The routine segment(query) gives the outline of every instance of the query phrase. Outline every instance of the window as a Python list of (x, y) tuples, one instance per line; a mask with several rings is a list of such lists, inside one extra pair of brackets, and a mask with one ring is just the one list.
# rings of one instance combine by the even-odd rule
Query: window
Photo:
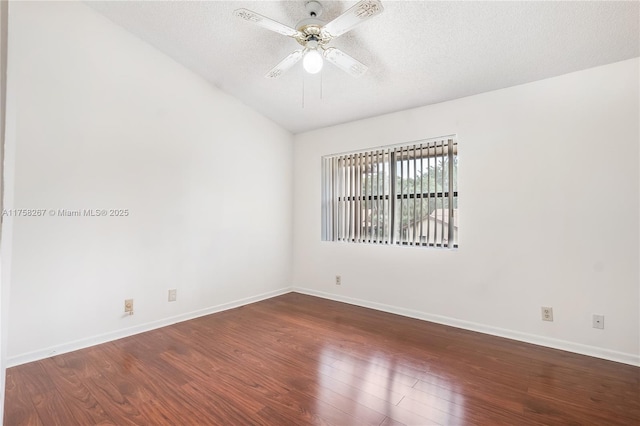
[(457, 248), (458, 228), (458, 197), (457, 186), (458, 150), (455, 138), (447, 137), (366, 151), (328, 156), (322, 158), (322, 240), (334, 241)]

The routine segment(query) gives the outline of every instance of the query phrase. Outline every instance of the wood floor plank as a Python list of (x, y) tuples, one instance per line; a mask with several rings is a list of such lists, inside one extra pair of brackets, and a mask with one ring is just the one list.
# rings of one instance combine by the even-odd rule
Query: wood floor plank
[(592, 425), (596, 426), (605, 425), (612, 426), (616, 425), (623, 426), (638, 425), (640, 422), (639, 418), (630, 418), (619, 415), (607, 413), (601, 413), (588, 409), (582, 407), (568, 406), (565, 403), (553, 400), (530, 397), (525, 402), (525, 418), (532, 421), (536, 421), (541, 424), (550, 425)]
[[(5, 391), (7, 396), (4, 409), (5, 416), (5, 420), (4, 424), (7, 424), (7, 418), (14, 424), (19, 425), (30, 425), (39, 426), (44, 425), (33, 404), (32, 397), (36, 396), (26, 388), (23, 376), (23, 369), (14, 368), (8, 370), (6, 376)], [(8, 404), (9, 400), (13, 403)], [(11, 394), (11, 399), (8, 398)]]
[(353, 360), (347, 361), (341, 358), (329, 366), (333, 369), (351, 374), (364, 380), (373, 381), (382, 385), (386, 385), (390, 390), (394, 387), (405, 387), (412, 388), (418, 381), (417, 375), (410, 375), (399, 371), (404, 370), (393, 362), (383, 365), (370, 362), (363, 363), (359, 361), (355, 363)]
[(623, 425), (640, 424), (640, 368), (440, 325), (304, 295), (292, 293), (82, 350), (7, 369), (4, 425), (86, 425), (93, 424), (146, 425), (229, 424), (274, 425), (363, 425), (386, 426), (411, 425)]
[(522, 413), (523, 409), (523, 402), (527, 395), (526, 392), (518, 388), (511, 389), (498, 383), (488, 383), (484, 381), (478, 381), (471, 379), (464, 382), (451, 385), (447, 385), (440, 382), (439, 386), (420, 379), (408, 395), (415, 399), (421, 397), (421, 393), (430, 394), (448, 401), (454, 403), (462, 399), (467, 401), (500, 406), (502, 410), (509, 411), (516, 413)]
[(107, 414), (91, 392), (83, 380), (76, 375), (78, 363), (67, 363), (67, 358), (64, 354), (60, 356), (43, 360), (41, 362), (45, 371), (52, 371), (56, 374), (49, 374), (54, 385), (60, 394), (65, 396), (65, 403), (72, 413), (74, 418), (86, 424), (104, 424), (112, 421), (111, 417)]
[(432, 403), (426, 404), (417, 400), (406, 397), (398, 404), (398, 407), (403, 408), (409, 411), (417, 414), (429, 420), (431, 424), (445, 425), (450, 426), (464, 425), (464, 412), (460, 415), (455, 415), (458, 414), (455, 410), (451, 410), (451, 405), (445, 403), (448, 401), (440, 400), (440, 404), (431, 402)]
[(62, 425), (73, 424), (77, 422), (76, 413), (72, 412), (65, 403), (64, 397), (56, 391), (48, 391), (38, 395), (37, 397), (33, 398), (34, 405), (39, 417), (44, 425)]
[(292, 409), (280, 409), (282, 408), (275, 409), (270, 406), (266, 406), (256, 414), (256, 417), (260, 423), (268, 425), (299, 426), (316, 425), (321, 423), (319, 421), (311, 417), (303, 415)]
[(383, 422), (380, 426), (408, 426), (398, 421), (392, 419), (388, 417), (387, 416)]
[[(206, 379), (194, 386), (184, 376), (178, 381), (166, 376), (155, 367), (147, 368), (143, 363), (131, 360), (128, 355), (113, 345), (106, 352), (108, 359), (104, 359), (103, 374), (98, 378), (92, 378), (90, 381), (98, 397), (103, 401), (103, 405), (110, 406), (110, 411), (117, 419), (116, 424), (153, 424), (172, 425), (197, 424), (205, 418), (221, 422), (231, 419), (246, 422), (247, 416), (244, 409), (238, 409), (228, 402), (232, 397), (218, 389), (209, 389), (201, 384), (210, 382)], [(135, 401), (136, 411), (131, 411), (131, 401)], [(123, 370), (119, 370), (120, 366), (125, 366)], [(146, 419), (154, 419), (153, 423)]]
[(371, 381), (366, 378), (362, 378), (330, 367), (321, 366), (318, 371), (322, 375), (343, 383), (360, 392), (375, 396), (393, 405), (397, 405), (409, 388), (404, 386), (402, 389), (396, 389), (392, 386), (389, 386), (385, 383), (381, 384), (376, 380)]

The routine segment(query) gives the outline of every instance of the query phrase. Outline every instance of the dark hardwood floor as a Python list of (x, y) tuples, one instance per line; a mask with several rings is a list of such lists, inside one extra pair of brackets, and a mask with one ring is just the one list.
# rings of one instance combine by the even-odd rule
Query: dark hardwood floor
[(7, 372), (4, 425), (294, 425), (317, 424), (346, 425), (527, 425), (531, 424), (640, 425), (640, 368), (448, 327), (294, 293), (78, 351), (11, 368)]

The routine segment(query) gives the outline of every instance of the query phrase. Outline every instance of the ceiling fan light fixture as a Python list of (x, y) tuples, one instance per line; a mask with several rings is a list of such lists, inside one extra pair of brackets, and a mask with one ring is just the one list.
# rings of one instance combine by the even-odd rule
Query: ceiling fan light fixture
[(321, 54), (315, 49), (309, 49), (305, 54), (303, 60), (303, 66), (306, 72), (313, 74), (320, 72), (323, 66), (323, 59)]
[(358, 77), (368, 70), (366, 66), (337, 48), (329, 47), (328, 43), (369, 19), (379, 14), (384, 10), (380, 0), (361, 0), (342, 14), (327, 23), (322, 20), (318, 19), (322, 12), (322, 5), (316, 0), (305, 0), (305, 7), (307, 11), (308, 17), (299, 21), (295, 29), (244, 8), (233, 11), (236, 17), (261, 27), (292, 38), (301, 45), (303, 49), (298, 49), (290, 54), (267, 73), (265, 77), (270, 78), (276, 78), (281, 75), (302, 59), (304, 69), (307, 73), (316, 74), (322, 70), (325, 59), (354, 77)]

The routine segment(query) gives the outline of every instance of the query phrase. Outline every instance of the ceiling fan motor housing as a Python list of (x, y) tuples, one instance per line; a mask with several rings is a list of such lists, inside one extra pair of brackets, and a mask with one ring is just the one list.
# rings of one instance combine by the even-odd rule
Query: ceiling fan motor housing
[(302, 34), (295, 39), (304, 47), (315, 48), (326, 44), (332, 39), (328, 35), (323, 33), (321, 29), (325, 24), (325, 22), (317, 18), (322, 15), (323, 10), (321, 4), (315, 1), (309, 1), (304, 5), (310, 17), (302, 20), (296, 25), (296, 29)]

